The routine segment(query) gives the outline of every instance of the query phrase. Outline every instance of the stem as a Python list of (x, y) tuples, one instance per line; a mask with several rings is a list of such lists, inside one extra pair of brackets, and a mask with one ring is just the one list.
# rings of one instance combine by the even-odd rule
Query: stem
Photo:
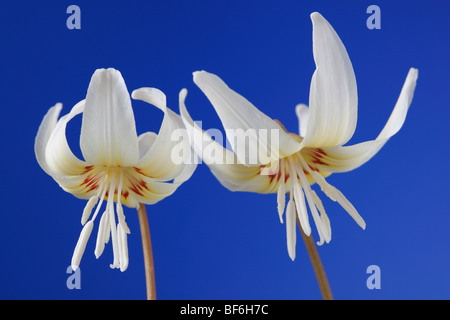
[(137, 209), (138, 213), (140, 227), (142, 240), (143, 251), (145, 270), (146, 283), (147, 295), (147, 300), (156, 300), (155, 277), (154, 264), (150, 233), (148, 220), (145, 205), (141, 203)]
[(323, 266), (312, 235), (308, 236), (304, 233), (300, 225), (298, 218), (297, 217), (297, 222), (310, 258), (319, 286), (322, 296), (324, 300), (333, 300), (332, 292), (331, 291), (325, 271)]

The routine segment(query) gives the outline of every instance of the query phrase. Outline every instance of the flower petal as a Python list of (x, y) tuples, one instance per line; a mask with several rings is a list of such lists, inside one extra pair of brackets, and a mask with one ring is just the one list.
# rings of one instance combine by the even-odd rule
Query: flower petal
[(45, 151), (45, 158), (49, 172), (61, 188), (79, 198), (84, 199), (88, 199), (98, 194), (97, 186), (100, 180), (92, 178), (102, 168), (93, 166), (77, 158), (72, 152), (68, 145), (66, 137), (66, 127), (68, 122), (75, 116), (81, 113), (84, 107), (84, 99), (73, 107), (70, 113), (60, 118), (55, 127), (48, 141)]
[(96, 70), (90, 82), (86, 98), (86, 103), (83, 116), (80, 140), (80, 145), (82, 153), (86, 161), (96, 165), (117, 166), (131, 166), (136, 164), (139, 159), (139, 150), (134, 117), (130, 97), (123, 79), (120, 72), (111, 68), (109, 69), (100, 69)]
[(154, 204), (173, 194), (181, 184), (180, 183), (162, 182), (151, 178), (144, 175), (140, 175), (139, 181), (128, 181), (134, 185), (128, 188), (132, 193), (130, 196), (130, 202), (126, 206), (133, 207), (138, 207), (139, 203), (150, 204)]
[(309, 109), (306, 105), (302, 104), (300, 104), (296, 106), (296, 114), (298, 118), (299, 122), (299, 133), (301, 137), (305, 137), (306, 135), (309, 118)]
[(65, 130), (68, 122), (75, 116), (83, 112), (85, 100), (83, 100), (75, 105), (70, 112), (70, 113), (60, 118), (55, 127), (50, 137), (49, 137), (45, 151), (45, 158), (49, 169), (55, 179), (59, 178), (59, 180), (66, 179), (71, 176), (76, 176), (81, 174), (81, 172), (85, 171), (86, 163), (75, 156), (70, 149), (67, 142)]
[[(194, 81), (211, 102), (221, 120), (226, 132), (228, 140), (240, 163), (251, 166), (266, 164), (292, 154), (300, 150), (300, 143), (291, 137), (281, 128), (279, 124), (260, 111), (246, 99), (231, 89), (217, 76), (205, 71), (194, 72)], [(276, 133), (278, 137), (271, 139), (267, 138), (269, 133), (272, 134)], [(247, 146), (240, 146), (247, 138), (249, 142)], [(252, 148), (257, 148), (257, 155), (251, 154)], [(234, 138), (229, 136), (234, 134)]]
[[(163, 92), (155, 88), (141, 88), (133, 91), (132, 95), (133, 99), (141, 100), (146, 102), (155, 106), (165, 113), (158, 135), (151, 146), (135, 166), (148, 176), (160, 181), (168, 181), (176, 178), (178, 182), (185, 182), (192, 174), (196, 168), (196, 163), (194, 163), (190, 144), (183, 121), (180, 116), (175, 113), (166, 106), (166, 98)], [(179, 148), (183, 153), (182, 158), (175, 159), (174, 148)], [(178, 134), (181, 140), (173, 138)], [(180, 175), (182, 175), (182, 179), (178, 178)]]
[(260, 175), (261, 167), (251, 167), (240, 164), (235, 154), (212, 139), (210, 135), (204, 131), (193, 121), (186, 108), (184, 101), (187, 92), (184, 88), (180, 94), (180, 113), (188, 131), (192, 147), (201, 160), (206, 164), (214, 175), (224, 187), (232, 191), (244, 191), (262, 193), (276, 193), (279, 187), (279, 182), (274, 179), (272, 180), (266, 175)]
[(322, 158), (320, 159), (323, 164), (319, 164), (316, 166), (325, 171), (332, 172), (346, 172), (357, 168), (372, 158), (384, 145), (388, 140), (400, 130), (404, 122), (413, 97), (418, 75), (418, 69), (411, 68), (408, 74), (394, 109), (388, 121), (383, 129), (376, 139), (350, 146), (335, 147), (329, 148), (322, 148)]
[(139, 145), (139, 158), (141, 159), (149, 150), (154, 143), (157, 137), (157, 134), (153, 132), (147, 132), (142, 134), (138, 137)]
[(45, 150), (49, 139), (57, 123), (58, 118), (62, 107), (62, 103), (57, 103), (56, 105), (49, 109), (47, 113), (44, 117), (41, 123), (36, 136), (34, 149), (36, 158), (38, 162), (41, 167), (47, 174), (51, 176), (52, 174), (48, 167), (47, 162), (45, 156)]
[(357, 90), (356, 81), (352, 65), (344, 45), (332, 27), (319, 13), (315, 12), (311, 16), (313, 27), (313, 51), (316, 68), (312, 78), (310, 92), (310, 101), (309, 105), (310, 111), (308, 126), (302, 145), (306, 147), (330, 147), (344, 144), (351, 138), (356, 128), (357, 116)]

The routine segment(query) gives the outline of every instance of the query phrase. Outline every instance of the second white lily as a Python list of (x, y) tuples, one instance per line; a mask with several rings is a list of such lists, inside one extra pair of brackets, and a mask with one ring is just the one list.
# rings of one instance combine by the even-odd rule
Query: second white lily
[[(331, 240), (331, 227), (321, 201), (310, 185), (316, 183), (329, 198), (339, 203), (351, 216), (362, 229), (367, 226), (354, 207), (339, 190), (328, 183), (325, 178), (333, 173), (350, 171), (362, 165), (375, 155), (390, 138), (399, 131), (403, 124), (413, 97), (418, 73), (415, 68), (410, 69), (394, 109), (386, 125), (376, 139), (350, 146), (343, 146), (354, 135), (357, 119), (357, 87), (353, 68), (345, 47), (332, 27), (318, 12), (311, 14), (313, 26), (313, 51), (316, 68), (311, 80), (309, 108), (305, 105), (301, 104), (296, 107), (296, 113), (299, 119), (299, 134), (288, 133), (280, 123), (264, 114), (243, 97), (228, 87), (219, 77), (204, 71), (194, 72), (194, 81), (211, 102), (221, 120), (226, 132), (240, 132), (246, 134), (241, 139), (248, 139), (248, 144), (262, 146), (268, 157), (257, 157), (256, 164), (249, 161), (248, 154), (237, 152), (237, 145), (229, 140), (234, 153), (222, 147), (196, 125), (187, 111), (184, 102), (187, 93), (184, 89), (180, 94), (180, 112), (191, 134), (193, 147), (222, 185), (232, 191), (243, 191), (261, 193), (277, 193), (279, 218), (283, 224), (283, 214), (286, 207), (287, 246), (290, 259), (295, 260), (296, 230), (297, 218), (304, 233), (309, 236), (311, 232), (307, 204), (320, 238), (318, 245)], [(267, 144), (267, 137), (245, 133), (251, 131), (255, 132), (260, 129), (275, 130), (279, 138), (277, 143)], [(204, 151), (212, 146), (216, 150), (221, 150), (224, 157)], [(224, 163), (222, 159), (235, 159), (237, 163)], [(286, 193), (290, 194), (289, 199), (285, 204)]]

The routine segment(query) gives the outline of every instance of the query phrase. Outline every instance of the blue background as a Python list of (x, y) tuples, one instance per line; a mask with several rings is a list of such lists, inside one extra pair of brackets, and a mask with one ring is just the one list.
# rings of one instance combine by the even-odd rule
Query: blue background
[[(77, 102), (84, 99), (94, 69), (112, 67), (121, 71), (130, 92), (142, 86), (157, 87), (166, 93), (169, 107), (178, 113), (178, 94), (181, 88), (188, 88), (187, 106), (194, 120), (203, 120), (203, 128), (222, 128), (219, 119), (206, 98), (192, 81), (192, 71), (205, 70), (216, 74), (269, 116), (281, 120), (290, 131), (297, 131), (296, 104), (308, 102), (310, 80), (315, 68), (312, 55), (312, 28), (309, 14), (319, 10), (337, 31), (349, 53), (357, 77), (359, 102), (358, 126), (350, 144), (376, 138), (389, 117), (410, 67), (419, 68), (419, 79), (413, 102), (404, 126), (372, 160), (355, 171), (329, 176), (328, 181), (340, 189), (356, 207), (368, 225), (363, 231), (338, 204), (322, 197), (332, 228), (332, 242), (319, 250), (335, 299), (450, 299), (450, 209), (448, 160), (450, 156), (448, 135), (449, 107), (450, 5), (448, 1), (195, 1), (61, 1), (3, 1), (0, 5), (0, 74), (2, 162), (0, 257), (0, 299), (145, 299), (144, 267), (137, 213), (132, 209), (125, 210), (131, 233), (129, 237), (130, 266), (126, 272), (109, 269), (113, 252), (109, 243), (99, 261), (94, 256), (96, 228), (81, 263), (81, 290), (70, 290), (66, 287), (67, 269), (81, 229), (80, 220), (85, 203), (62, 190), (38, 165), (33, 152), (34, 139), (42, 117), (55, 102), (63, 102), (63, 115)], [(147, 206), (155, 260), (157, 295), (159, 299), (317, 299), (321, 297), (307, 253), (299, 235), (295, 263), (288, 258), (284, 225), (280, 224), (276, 208), (276, 196), (229, 192), (218, 183), (205, 165), (200, 165), (194, 175), (172, 196), (153, 206)], [(141, 102), (133, 102), (138, 132), (158, 129), (163, 113)], [(81, 30), (68, 30), (66, 8), (73, 3), (81, 8)], [(368, 30), (366, 8), (373, 3), (381, 8), (381, 30)], [(68, 126), (68, 139), (73, 152), (81, 157), (78, 143), (81, 117), (77, 117)], [(381, 290), (368, 290), (366, 268), (377, 264), (381, 270)]]

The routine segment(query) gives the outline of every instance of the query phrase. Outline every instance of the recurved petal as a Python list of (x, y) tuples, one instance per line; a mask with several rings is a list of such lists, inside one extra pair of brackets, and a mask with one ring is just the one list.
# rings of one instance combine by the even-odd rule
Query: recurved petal
[(81, 172), (85, 171), (86, 163), (75, 156), (69, 148), (66, 137), (66, 127), (68, 122), (75, 116), (83, 112), (85, 100), (83, 100), (75, 105), (68, 114), (60, 118), (48, 140), (45, 152), (45, 158), (49, 169), (55, 179), (66, 179), (70, 176), (76, 176), (81, 174)]
[[(204, 71), (194, 72), (194, 81), (207, 97), (215, 109), (226, 131), (227, 137), (233, 150), (237, 156), (239, 162), (248, 166), (254, 166), (268, 163), (292, 154), (300, 150), (300, 143), (291, 137), (282, 129), (278, 123), (260, 111), (246, 99), (228, 87), (220, 78), (213, 74)], [(268, 137), (274, 132), (278, 137), (272, 139)], [(257, 155), (251, 153), (253, 148), (257, 148)], [(248, 139), (248, 144), (243, 143)]]
[[(143, 154), (136, 166), (144, 173), (148, 176), (159, 181), (168, 181), (174, 179), (178, 182), (183, 182), (191, 176), (197, 166), (192, 157), (192, 152), (189, 140), (186, 131), (185, 126), (180, 116), (175, 113), (166, 106), (166, 98), (163, 92), (155, 88), (141, 88), (133, 91), (132, 95), (133, 99), (141, 100), (146, 102), (155, 106), (164, 112), (164, 117), (158, 134), (145, 154)], [(150, 137), (147, 137), (147, 142), (150, 142)]]
[(129, 202), (126, 206), (133, 207), (137, 207), (139, 203), (150, 204), (154, 204), (173, 194), (176, 190), (182, 183), (162, 182), (151, 178), (141, 174), (138, 180), (129, 179), (127, 190), (130, 190), (130, 196)]
[(57, 183), (66, 191), (82, 199), (88, 199), (93, 196), (98, 192), (94, 187), (98, 184), (98, 181), (92, 181), (88, 186), (84, 182), (89, 175), (93, 173), (94, 167), (79, 159), (73, 154), (67, 142), (66, 135), (66, 131), (67, 123), (75, 116), (83, 112), (84, 104), (84, 99), (73, 107), (70, 113), (60, 118), (53, 130), (48, 140), (45, 150), (45, 158), (48, 170)]
[(376, 139), (349, 146), (326, 148), (322, 148), (321, 161), (325, 165), (317, 164), (321, 169), (330, 172), (346, 172), (357, 168), (372, 158), (384, 145), (388, 140), (400, 130), (404, 122), (413, 97), (418, 75), (418, 69), (411, 68), (408, 74), (394, 109), (388, 121), (383, 129)]
[(207, 132), (202, 130), (192, 119), (186, 108), (184, 101), (187, 92), (184, 88), (180, 94), (180, 113), (188, 131), (192, 147), (199, 158), (209, 167), (211, 171), (223, 186), (231, 191), (244, 191), (262, 193), (270, 193), (277, 192), (279, 185), (278, 181), (266, 175), (260, 175), (261, 167), (251, 167), (240, 164), (235, 154), (231, 151), (225, 148), (214, 140), (211, 137)]
[(300, 136), (305, 137), (307, 129), (309, 118), (309, 109), (306, 105), (302, 104), (298, 104), (296, 107), (296, 114), (298, 118), (299, 122), (299, 132)]
[(313, 27), (313, 52), (316, 68), (312, 78), (310, 90), (309, 115), (308, 127), (302, 145), (306, 147), (331, 147), (345, 144), (352, 136), (355, 130), (357, 119), (357, 85), (352, 65), (345, 47), (332, 27), (319, 13), (315, 12), (311, 16)]
[(38, 132), (35, 139), (35, 143), (34, 147), (36, 159), (41, 167), (47, 174), (51, 176), (52, 174), (48, 167), (47, 162), (45, 156), (45, 150), (49, 139), (57, 123), (58, 118), (62, 107), (62, 103), (57, 103), (56, 105), (49, 109), (47, 113), (44, 117), (39, 127)]
[(138, 141), (135, 124), (135, 120), (131, 104), (131, 100), (124, 81), (119, 70), (111, 69), (100, 69), (96, 70), (90, 82), (86, 98), (86, 103), (83, 116), (80, 140), (80, 145), (82, 153), (86, 161), (96, 165), (119, 166), (132, 166), (136, 164), (139, 159), (139, 152)]
[(138, 137), (139, 145), (139, 159), (141, 159), (149, 150), (154, 143), (157, 137), (157, 134), (153, 132), (147, 132), (142, 134)]

